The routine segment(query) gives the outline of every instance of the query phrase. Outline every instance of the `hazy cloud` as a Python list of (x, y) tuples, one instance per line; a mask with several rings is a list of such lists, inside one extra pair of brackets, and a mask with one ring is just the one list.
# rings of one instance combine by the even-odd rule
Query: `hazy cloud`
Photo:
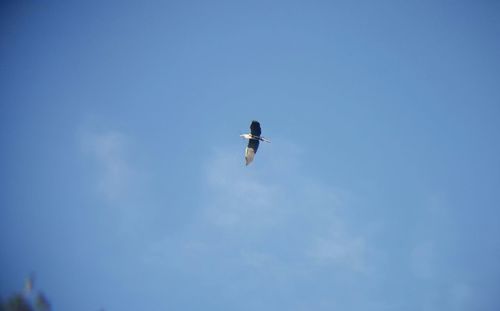
[[(220, 149), (213, 152), (206, 163), (203, 178), (203, 203), (192, 223), (186, 227), (185, 232), (174, 238), (168, 238), (152, 247), (152, 256), (157, 259), (163, 255), (162, 247), (185, 258), (203, 258), (210, 261), (225, 262), (225, 269), (247, 266), (252, 269), (291, 275), (324, 268), (347, 268), (355, 273), (363, 271), (367, 263), (365, 258), (368, 250), (366, 236), (349, 226), (339, 211), (345, 208), (341, 192), (312, 179), (300, 170), (298, 152), (286, 150), (278, 151), (293, 156), (281, 161), (280, 166), (268, 166), (264, 163), (254, 163), (248, 167), (242, 166), (241, 155), (237, 150)], [(276, 148), (290, 148), (286, 145)]]
[(106, 131), (100, 132), (84, 131), (81, 137), (82, 147), (85, 153), (89, 155), (95, 159), (99, 170), (97, 183), (99, 191), (108, 199), (115, 200), (125, 193), (129, 190), (129, 184), (132, 177), (132, 170), (126, 159), (127, 145), (127, 138), (122, 133), (115, 131)]
[(471, 287), (467, 284), (463, 282), (456, 282), (450, 286), (449, 293), (449, 303), (452, 310), (469, 310), (471, 307), (471, 301), (473, 297), (473, 291)]
[(357, 271), (362, 271), (365, 267), (365, 253), (366, 249), (365, 240), (363, 237), (359, 237), (351, 236), (342, 230), (333, 230), (329, 235), (319, 236), (314, 240), (308, 254), (314, 260), (321, 264), (333, 264), (348, 267)]
[(283, 189), (275, 184), (261, 182), (258, 173), (252, 172), (250, 167), (245, 173), (238, 158), (235, 154), (216, 152), (206, 167), (205, 179), (203, 183), (207, 185), (207, 190), (205, 194), (205, 199), (206, 205), (202, 207), (203, 216), (205, 220), (215, 225), (224, 227), (235, 226), (256, 229), (271, 225), (279, 220), (279, 215), (283, 207), (279, 205)]
[(419, 278), (426, 279), (432, 278), (434, 274), (434, 254), (435, 252), (433, 243), (429, 241), (418, 243), (414, 248), (411, 253), (411, 265), (413, 273)]

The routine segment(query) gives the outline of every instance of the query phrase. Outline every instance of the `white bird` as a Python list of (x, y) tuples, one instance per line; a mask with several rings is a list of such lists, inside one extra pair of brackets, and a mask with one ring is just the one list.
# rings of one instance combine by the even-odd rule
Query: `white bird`
[(248, 134), (242, 134), (239, 136), (248, 139), (248, 144), (245, 150), (245, 157), (246, 165), (248, 165), (252, 162), (256, 152), (257, 152), (259, 145), (259, 141), (263, 141), (269, 143), (270, 141), (261, 136), (261, 128), (259, 122), (254, 120), (251, 124), (250, 127), (251, 132)]

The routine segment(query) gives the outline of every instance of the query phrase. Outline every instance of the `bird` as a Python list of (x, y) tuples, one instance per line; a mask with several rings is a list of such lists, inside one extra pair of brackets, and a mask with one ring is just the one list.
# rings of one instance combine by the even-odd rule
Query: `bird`
[(259, 121), (252, 120), (250, 127), (250, 133), (242, 134), (239, 136), (248, 139), (248, 144), (245, 150), (245, 161), (247, 166), (252, 162), (257, 151), (259, 146), (259, 142), (262, 141), (269, 143), (271, 142), (267, 139), (261, 136), (261, 129)]

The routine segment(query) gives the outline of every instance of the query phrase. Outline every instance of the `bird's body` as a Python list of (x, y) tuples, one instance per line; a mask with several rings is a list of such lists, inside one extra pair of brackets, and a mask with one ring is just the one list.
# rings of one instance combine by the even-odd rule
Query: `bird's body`
[(257, 121), (252, 121), (250, 128), (251, 132), (247, 134), (245, 134), (239, 135), (242, 137), (246, 139), (248, 139), (248, 144), (245, 150), (245, 157), (246, 165), (250, 164), (252, 162), (255, 155), (257, 151), (259, 146), (259, 142), (262, 141), (270, 143), (270, 141), (260, 136), (261, 134), (261, 130), (260, 123)]

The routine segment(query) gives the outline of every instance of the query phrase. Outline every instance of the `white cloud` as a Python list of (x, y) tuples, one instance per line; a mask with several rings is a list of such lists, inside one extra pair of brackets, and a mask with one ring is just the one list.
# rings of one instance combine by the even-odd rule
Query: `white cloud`
[(217, 226), (229, 227), (230, 226), (236, 226), (255, 229), (271, 225), (278, 220), (279, 214), (282, 207), (277, 204), (282, 190), (279, 186), (260, 182), (258, 174), (249, 170), (245, 171), (246, 168), (242, 167), (239, 157), (235, 154), (217, 152), (207, 165), (207, 170), (204, 183), (208, 185), (205, 201), (206, 205), (202, 208), (205, 220)]
[(85, 153), (93, 157), (97, 163), (99, 169), (97, 186), (100, 192), (109, 200), (116, 200), (126, 193), (129, 189), (129, 184), (132, 177), (132, 170), (126, 159), (127, 138), (122, 134), (116, 131), (93, 132), (85, 131), (81, 137), (82, 146)]
[[(245, 265), (252, 269), (278, 272), (283, 275), (326, 268), (348, 269), (354, 272), (363, 272), (367, 264), (366, 258), (368, 250), (366, 237), (348, 224), (339, 211), (345, 207), (340, 191), (316, 181), (300, 171), (298, 152), (280, 149), (279, 153), (290, 155), (287, 159), (282, 160), (279, 166), (268, 166), (262, 161), (253, 163), (248, 168), (243, 165), (242, 156), (237, 150), (231, 151), (219, 149), (208, 158), (205, 168), (203, 202), (195, 219), (176, 240), (168, 239), (160, 245), (169, 251), (188, 258), (199, 257), (220, 262), (230, 260), (223, 254), (230, 254), (232, 265)], [(155, 254), (163, 253), (155, 245)], [(196, 244), (194, 248), (184, 246)]]
[(320, 264), (333, 264), (351, 268), (352, 270), (359, 271), (364, 271), (366, 263), (365, 261), (366, 243), (364, 237), (358, 237), (350, 236), (341, 230), (333, 230), (330, 235), (318, 236), (315, 240), (309, 252), (309, 256)]
[(139, 237), (150, 230), (151, 220), (155, 215), (155, 201), (150, 198), (154, 195), (149, 191), (150, 187), (149, 180), (145, 178), (144, 168), (138, 162), (133, 160), (137, 152), (137, 146), (133, 143), (131, 138), (120, 131), (105, 129), (98, 130), (99, 126), (87, 126), (80, 129), (79, 136), (80, 144), (84, 157), (91, 164), (90, 177), (91, 184), (88, 186), (95, 189), (97, 196), (103, 205), (113, 209), (114, 214), (102, 214), (101, 217), (108, 217), (107, 222), (111, 226), (110, 230), (130, 239)]

